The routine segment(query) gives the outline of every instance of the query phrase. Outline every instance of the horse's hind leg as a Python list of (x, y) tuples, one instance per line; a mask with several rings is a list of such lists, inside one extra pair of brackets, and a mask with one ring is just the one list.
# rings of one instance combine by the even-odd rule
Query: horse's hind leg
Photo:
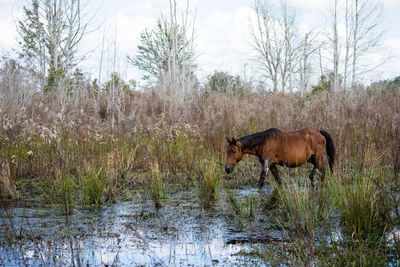
[(323, 157), (321, 159), (321, 157), (317, 159), (316, 165), (321, 174), (320, 178), (321, 182), (321, 184), (324, 182), (325, 174), (324, 162)]
[(281, 181), (280, 176), (278, 172), (278, 170), (275, 164), (274, 164), (270, 166), (271, 173), (272, 173), (276, 181), (279, 185), (281, 185)]
[(314, 176), (317, 169), (317, 164), (316, 159), (314, 155), (312, 155), (308, 161), (309, 162), (313, 164), (313, 168), (309, 176), (310, 181), (311, 179), (311, 184), (314, 189)]
[(321, 184), (323, 183), (325, 176), (325, 172), (323, 154), (321, 158), (321, 156), (315, 156), (317, 157), (312, 156), (309, 161), (310, 162), (315, 166), (311, 172), (309, 177), (311, 181), (312, 187), (314, 187), (314, 176), (317, 169), (319, 170), (321, 174), (320, 178)]
[(310, 181), (311, 179), (311, 184), (314, 189), (315, 184), (314, 186), (314, 176), (317, 169), (316, 165), (314, 165), (314, 167), (311, 172), (309, 176)]

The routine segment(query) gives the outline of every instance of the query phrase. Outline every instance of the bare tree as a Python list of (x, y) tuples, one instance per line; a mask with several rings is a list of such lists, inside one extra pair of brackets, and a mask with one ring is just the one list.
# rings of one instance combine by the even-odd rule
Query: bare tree
[(0, 109), (3, 107), (12, 107), (14, 106), (20, 109), (24, 107), (31, 99), (31, 98), (37, 90), (40, 85), (40, 77), (35, 72), (30, 69), (25, 67), (20, 64), (15, 60), (6, 58), (0, 58)]
[(91, 18), (87, 21), (83, 21), (83, 17), (89, 14), (84, 14), (82, 10), (86, 9), (89, 2), (83, 2), (79, 0), (71, 0), (69, 1), (64, 1), (65, 17), (67, 24), (66, 34), (65, 32), (66, 37), (64, 42), (62, 42), (61, 49), (62, 54), (65, 61), (63, 65), (67, 72), (73, 68), (77, 63), (80, 60), (77, 55), (77, 50), (82, 39), (87, 32), (88, 34), (88, 26), (91, 21)]
[[(376, 64), (369, 63), (362, 66), (362, 58), (374, 48), (378, 46), (382, 36), (386, 32), (382, 25), (382, 17), (383, 8), (380, 0), (347, 0), (343, 1), (343, 5), (338, 0), (334, 0), (331, 8), (332, 24), (332, 30), (329, 39), (332, 45), (333, 79), (333, 88), (336, 90), (339, 86), (339, 67), (343, 59), (343, 85), (345, 89), (350, 82), (353, 87), (357, 81), (362, 75), (375, 69), (387, 61), (387, 57)], [(338, 33), (338, 24), (343, 21), (345, 26), (344, 40), (340, 39)], [(345, 49), (343, 57), (340, 56), (340, 50), (342, 44)], [(344, 6), (344, 17), (340, 17), (341, 12), (339, 6)]]
[(42, 3), (44, 12), (43, 16), (46, 20), (45, 24), (46, 28), (45, 34), (50, 56), (49, 61), (50, 69), (54, 71), (62, 68), (60, 59), (61, 55), (60, 49), (62, 37), (63, 26), (63, 13), (62, 4), (61, 0), (46, 0)]
[(339, 62), (340, 58), (338, 28), (338, 0), (334, 0), (334, 6), (332, 12), (332, 35), (331, 40), (333, 48), (333, 81), (332, 88), (336, 92), (339, 88)]
[(180, 94), (185, 94), (188, 89), (193, 88), (193, 83), (195, 79), (194, 72), (196, 67), (195, 63), (194, 42), (195, 35), (194, 30), (194, 23), (195, 17), (192, 17), (189, 8), (189, 1), (187, 1), (186, 8), (179, 21), (178, 17), (176, 0), (169, 0), (170, 7), (168, 17), (162, 14), (157, 23), (156, 28), (151, 30), (147, 29), (141, 34), (138, 54), (133, 57), (128, 57), (129, 62), (144, 72), (144, 79), (159, 85), (161, 89), (165, 89), (170, 92), (174, 91)]
[(263, 70), (263, 74), (267, 79), (271, 81), (273, 91), (286, 90), (292, 86), (293, 79), (293, 75), (299, 59), (298, 55), (299, 49), (295, 28), (296, 24), (296, 14), (294, 10), (290, 10), (286, 5), (281, 5), (281, 11), (276, 15), (275, 9), (265, 1), (256, 0), (254, 6), (254, 10), (256, 14), (256, 18), (255, 25), (250, 25), (252, 40), (252, 44), (259, 57), (255, 61), (260, 65)]
[[(311, 57), (315, 54), (320, 50), (323, 43), (317, 41), (318, 35), (319, 37), (319, 33), (312, 30), (305, 33), (301, 45), (301, 53), (299, 62), (300, 76), (300, 89), (302, 93), (305, 93), (309, 87), (309, 82), (311, 74)], [(323, 75), (323, 73), (320, 74)]]
[(351, 52), (352, 36), (352, 32), (350, 28), (351, 22), (351, 9), (352, 11), (351, 4), (351, 0), (346, 0), (345, 7), (345, 39), (346, 37), (345, 44), (345, 52), (344, 65), (343, 84), (344, 88), (347, 88), (347, 84), (351, 59)]
[[(353, 36), (352, 41), (352, 86), (354, 86), (359, 76), (376, 68), (377, 65), (365, 67), (360, 65), (360, 58), (373, 48), (377, 46), (385, 31), (381, 26), (382, 22), (382, 16), (383, 8), (380, 1), (372, 0), (352, 0), (353, 4), (353, 18), (351, 22), (351, 28)], [(385, 59), (378, 63), (379, 66), (387, 60)]]
[(255, 29), (252, 26), (251, 29), (252, 39), (255, 51), (260, 55), (257, 63), (263, 68), (265, 72), (264, 74), (266, 78), (271, 80), (272, 86), (273, 91), (278, 91), (279, 67), (283, 44), (281, 42), (277, 43), (278, 39), (277, 37), (273, 36), (277, 31), (275, 23), (273, 19), (271, 7), (256, 0), (255, 4), (254, 9), (257, 15)]
[(283, 28), (284, 30), (284, 60), (282, 65), (281, 63), (281, 87), (283, 91), (288, 87), (291, 92), (293, 88), (293, 74), (295, 73), (299, 60), (299, 52), (300, 47), (297, 41), (296, 28), (295, 30), (296, 22), (296, 14), (295, 10), (289, 9), (285, 3), (281, 7)]

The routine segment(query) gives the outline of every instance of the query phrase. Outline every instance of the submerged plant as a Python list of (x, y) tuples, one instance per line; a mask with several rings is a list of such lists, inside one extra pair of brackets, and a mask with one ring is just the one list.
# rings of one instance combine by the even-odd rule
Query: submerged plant
[(234, 197), (231, 192), (228, 192), (228, 203), (229, 203), (235, 217), (242, 218), (254, 219), (256, 216), (258, 212), (258, 202), (256, 197), (251, 195), (245, 197), (239, 200)]

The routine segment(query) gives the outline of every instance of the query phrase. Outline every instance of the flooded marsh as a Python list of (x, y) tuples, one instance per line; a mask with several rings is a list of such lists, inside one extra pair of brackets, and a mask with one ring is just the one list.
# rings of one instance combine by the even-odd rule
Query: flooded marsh
[[(348, 184), (333, 176), (322, 186), (313, 189), (304, 177), (286, 176), (282, 187), (272, 184), (265, 185), (262, 191), (251, 185), (245, 185), (228, 188), (226, 184), (233, 181), (219, 179), (218, 198), (205, 208), (199, 188), (191, 187), (171, 193), (164, 192), (163, 197), (155, 201), (151, 193), (136, 193), (131, 200), (97, 206), (75, 206), (70, 214), (66, 213), (64, 205), (47, 205), (39, 201), (3, 202), (0, 211), (0, 264), (7, 266), (35, 265), (80, 266), (262, 266), (268, 265), (293, 266), (315, 266), (351, 264), (362, 265), (366, 264), (396, 266), (399, 262), (398, 254), (399, 242), (398, 228), (381, 214), (384, 205), (376, 194), (374, 198), (367, 194), (373, 185), (364, 179)], [(357, 219), (351, 217), (351, 213), (357, 213)]]
[[(31, 265), (41, 264), (48, 265), (65, 265), (80, 264), (92, 266), (221, 266), (230, 265), (263, 265), (263, 259), (251, 256), (255, 246), (264, 246), (269, 243), (278, 243), (283, 241), (282, 233), (270, 226), (268, 213), (257, 215), (256, 220), (239, 222), (236, 218), (226, 215), (223, 204), (216, 204), (212, 209), (203, 210), (193, 194), (189, 192), (175, 195), (164, 201), (162, 208), (156, 209), (150, 198), (103, 206), (99, 208), (76, 207), (71, 215), (67, 218), (59, 206), (51, 207), (29, 206), (24, 203), (15, 203), (5, 209), (1, 209), (1, 231), (6, 234), (1, 237), (0, 262), (8, 266)], [(256, 191), (248, 189), (236, 190), (235, 195), (257, 195)]]

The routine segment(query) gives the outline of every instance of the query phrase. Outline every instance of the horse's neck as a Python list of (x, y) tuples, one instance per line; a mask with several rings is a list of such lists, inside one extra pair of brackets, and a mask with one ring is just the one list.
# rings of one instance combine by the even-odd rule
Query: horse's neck
[(265, 151), (266, 146), (267, 147), (269, 147), (268, 142), (268, 140), (265, 141), (265, 142), (252, 148), (246, 148), (242, 150), (243, 154), (248, 154), (256, 156), (260, 158), (260, 160), (264, 160), (265, 157), (269, 157), (271, 155), (267, 155), (269, 154), (268, 151)]
[(246, 148), (242, 151), (244, 155), (245, 154), (248, 154), (256, 156), (260, 156), (257, 154), (259, 154), (259, 150), (260, 146), (255, 146), (257, 147), (250, 148)]

